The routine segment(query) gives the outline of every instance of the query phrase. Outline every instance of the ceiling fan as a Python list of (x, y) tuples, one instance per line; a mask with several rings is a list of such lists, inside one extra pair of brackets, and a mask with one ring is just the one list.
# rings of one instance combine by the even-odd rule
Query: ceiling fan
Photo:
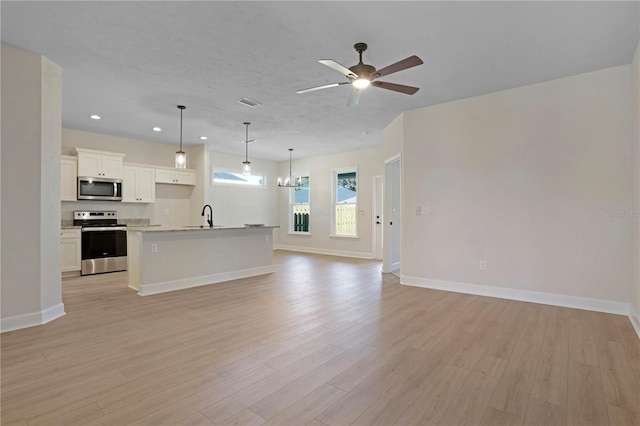
[(333, 60), (329, 59), (321, 60), (319, 62), (345, 75), (348, 78), (346, 82), (335, 83), (298, 90), (296, 93), (300, 94), (323, 89), (344, 85), (351, 84), (354, 88), (346, 106), (353, 106), (358, 104), (361, 91), (368, 87), (369, 85), (410, 95), (412, 95), (420, 89), (415, 87), (386, 82), (377, 80), (378, 78), (416, 66), (423, 64), (423, 62), (419, 57), (414, 55), (383, 68), (379, 70), (372, 66), (362, 62), (362, 54), (368, 47), (366, 43), (357, 43), (353, 46), (359, 54), (359, 63), (349, 68), (347, 68)]

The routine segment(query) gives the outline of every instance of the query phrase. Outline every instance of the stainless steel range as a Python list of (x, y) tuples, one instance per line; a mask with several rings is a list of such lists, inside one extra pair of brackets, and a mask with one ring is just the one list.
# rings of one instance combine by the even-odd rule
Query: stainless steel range
[(127, 269), (127, 240), (126, 225), (117, 224), (117, 211), (74, 211), (74, 226), (82, 226), (81, 253), (81, 275), (86, 275), (118, 271), (123, 271)]

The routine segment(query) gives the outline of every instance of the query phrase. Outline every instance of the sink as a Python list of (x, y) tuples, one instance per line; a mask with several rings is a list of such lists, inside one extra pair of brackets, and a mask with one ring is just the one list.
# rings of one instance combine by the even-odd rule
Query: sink
[(212, 227), (206, 226), (206, 227), (202, 225), (188, 225), (186, 226), (181, 226), (184, 228), (198, 228), (207, 229), (214, 228), (218, 228), (223, 227), (219, 225), (215, 225)]

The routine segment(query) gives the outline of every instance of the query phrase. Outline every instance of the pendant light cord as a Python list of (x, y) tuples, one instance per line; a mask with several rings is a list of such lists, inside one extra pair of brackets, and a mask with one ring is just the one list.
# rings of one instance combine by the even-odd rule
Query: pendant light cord
[(180, 143), (179, 152), (182, 153), (182, 147), (183, 119), (183, 110), (187, 108), (186, 107), (182, 105), (177, 105), (178, 109), (180, 109)]
[(290, 153), (290, 173), (289, 178), (291, 182), (292, 179), (292, 150), (294, 149), (289, 149)]
[(245, 127), (246, 125), (245, 142), (245, 163), (248, 163), (248, 145), (249, 141), (248, 136), (248, 128), (251, 123), (249, 122), (244, 122)]

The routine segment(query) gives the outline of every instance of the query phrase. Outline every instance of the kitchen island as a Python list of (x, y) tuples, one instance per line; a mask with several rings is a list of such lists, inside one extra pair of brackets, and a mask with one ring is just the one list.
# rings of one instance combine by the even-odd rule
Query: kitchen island
[(211, 284), (270, 273), (274, 272), (272, 230), (278, 226), (203, 227), (194, 226), (177, 228), (153, 227), (129, 227), (127, 238), (129, 287), (138, 291), (138, 294), (144, 296)]

